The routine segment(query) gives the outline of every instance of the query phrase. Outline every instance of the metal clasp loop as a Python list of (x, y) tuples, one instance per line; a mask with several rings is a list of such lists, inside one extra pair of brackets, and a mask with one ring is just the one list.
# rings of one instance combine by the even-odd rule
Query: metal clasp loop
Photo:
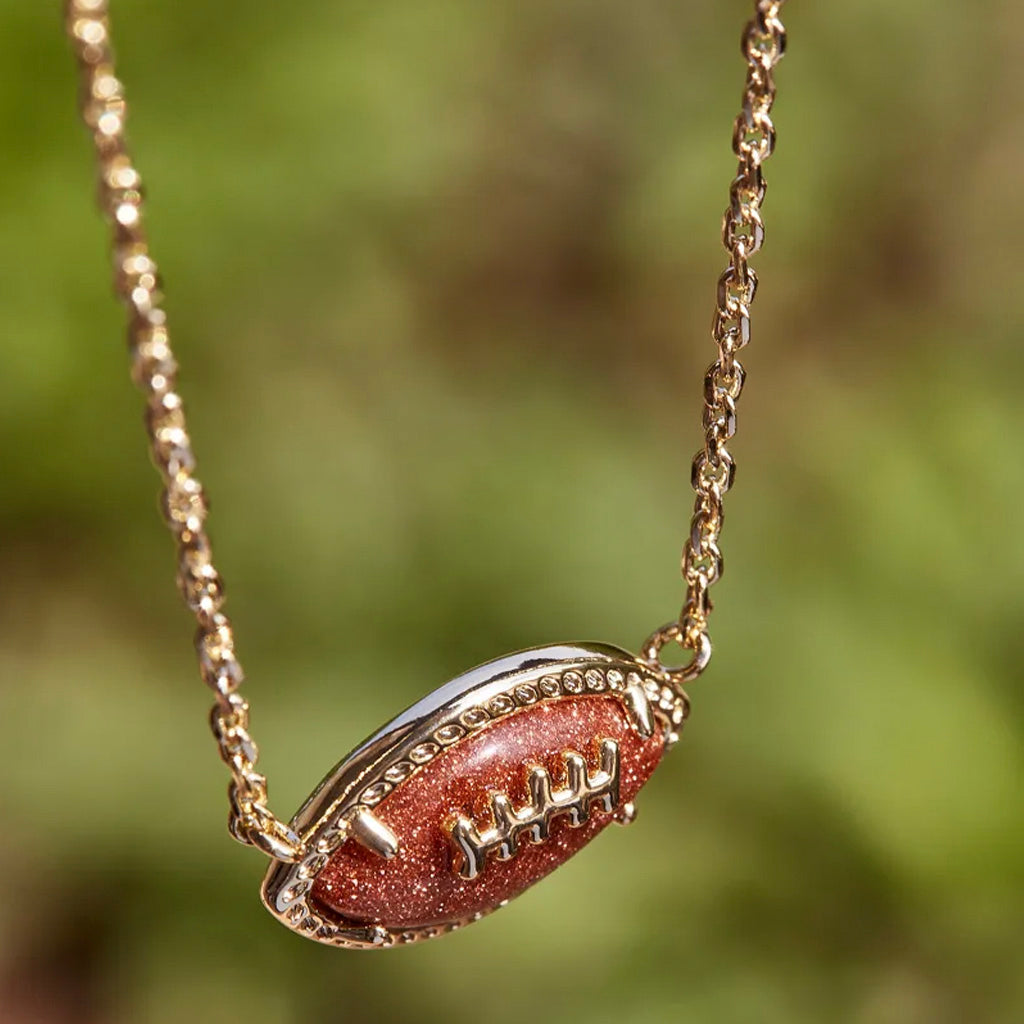
[[(712, 653), (712, 644), (706, 629), (702, 629), (696, 621), (688, 616), (683, 622), (675, 621), (666, 624), (653, 632), (643, 644), (640, 655), (651, 667), (666, 677), (672, 686), (677, 688), (698, 678), (710, 661)], [(670, 668), (661, 661), (661, 650), (671, 641), (694, 653), (689, 663), (679, 668)]]

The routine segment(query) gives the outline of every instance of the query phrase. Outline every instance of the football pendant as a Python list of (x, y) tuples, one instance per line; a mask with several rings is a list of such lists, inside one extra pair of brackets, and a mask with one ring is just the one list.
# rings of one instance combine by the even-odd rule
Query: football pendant
[(274, 862), (263, 883), (262, 901), (288, 927), (318, 942), (349, 948), (381, 948), (438, 936), (472, 922), (504, 904), (563, 863), (613, 820), (628, 823), (635, 814), (632, 802), (676, 737), (689, 709), (686, 697), (657, 671), (625, 651), (602, 644), (568, 644), (531, 649), (494, 660), (461, 675), (413, 705), (364, 742), (326, 777), (294, 818), (291, 826), (303, 839), (303, 855), (294, 863)]

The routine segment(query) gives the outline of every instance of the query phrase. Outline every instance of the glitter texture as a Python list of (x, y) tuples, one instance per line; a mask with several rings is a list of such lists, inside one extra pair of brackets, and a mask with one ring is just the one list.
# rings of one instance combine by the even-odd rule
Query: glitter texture
[(587, 822), (574, 830), (563, 817), (553, 821), (550, 838), (539, 845), (524, 843), (519, 853), (506, 861), (491, 859), (477, 879), (465, 880), (453, 869), (453, 849), (444, 826), (460, 813), (472, 818), (480, 830), (493, 825), (488, 803), (491, 792), (505, 792), (517, 808), (529, 800), (526, 783), (529, 766), (543, 765), (551, 775), (553, 786), (564, 786), (566, 774), (562, 753), (570, 749), (586, 756), (590, 770), (597, 770), (597, 749), (601, 738), (615, 739), (620, 747), (620, 805), (632, 800), (657, 766), (665, 746), (660, 730), (645, 740), (632, 728), (619, 698), (608, 694), (565, 698), (528, 707), (457, 742), (400, 785), (374, 808), (374, 814), (399, 837), (401, 852), (387, 861), (351, 840), (335, 851), (315, 881), (311, 898), (353, 922), (376, 922), (391, 928), (413, 928), (451, 922), (485, 912), (516, 896), (572, 856), (612, 821), (612, 816), (595, 805)]

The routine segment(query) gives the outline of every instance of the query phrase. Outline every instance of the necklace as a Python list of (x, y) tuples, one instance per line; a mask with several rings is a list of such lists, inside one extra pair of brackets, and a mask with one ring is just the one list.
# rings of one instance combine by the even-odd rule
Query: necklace
[[(125, 94), (114, 70), (107, 0), (67, 0), (67, 30), (81, 71), (81, 110), (98, 158), (101, 206), (112, 226), (115, 290), (127, 309), (132, 374), (146, 401), (146, 423), (153, 459), (163, 479), (163, 510), (176, 544), (179, 587), (198, 624), (196, 646), (201, 676), (214, 693), (211, 728), (231, 775), (229, 832), (272, 859), (262, 887), (263, 904), (287, 927), (318, 942), (348, 948), (384, 948), (448, 933), (503, 905), (568, 859), (612, 821), (628, 824), (635, 815), (633, 800), (680, 733), (690, 707), (683, 686), (701, 675), (711, 658), (709, 591), (722, 573), (723, 497), (733, 483), (734, 463), (726, 445), (736, 430), (736, 406), (745, 378), (736, 353), (748, 343), (757, 277), (747, 261), (762, 248), (763, 163), (773, 152), (774, 67), (784, 54), (783, 0), (758, 0), (741, 39), (748, 74), (732, 143), (739, 162), (722, 228), (729, 262), (719, 278), (712, 332), (719, 353), (704, 377), (703, 445), (693, 459), (691, 480), (697, 498), (681, 561), (686, 596), (679, 617), (652, 632), (637, 655), (603, 643), (569, 643), (533, 648), (480, 665), (440, 687), (375, 732), (330, 772), (288, 824), (269, 810), (266, 778), (256, 770), (258, 751), (249, 733), (249, 704), (238, 691), (243, 678), (206, 529), (206, 507), (180, 397), (157, 273), (143, 229), (141, 181), (125, 146)], [(683, 667), (669, 667), (661, 656), (668, 644), (689, 652)]]

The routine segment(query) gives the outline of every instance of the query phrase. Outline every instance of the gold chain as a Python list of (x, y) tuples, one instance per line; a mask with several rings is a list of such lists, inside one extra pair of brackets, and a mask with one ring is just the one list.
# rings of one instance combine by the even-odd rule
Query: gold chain
[[(153, 459), (164, 481), (163, 509), (177, 546), (179, 587), (198, 624), (196, 644), (201, 675), (216, 695), (210, 721), (221, 755), (231, 771), (229, 829), (235, 838), (283, 861), (294, 861), (303, 853), (300, 837), (267, 808), (267, 779), (256, 771), (258, 751), (249, 734), (249, 705), (237, 691), (244, 675), (236, 657), (232, 625), (223, 611), (223, 582), (212, 561), (211, 545), (205, 530), (206, 504), (176, 383), (177, 365), (171, 348), (157, 272), (143, 229), (141, 180), (126, 149), (124, 89), (115, 74), (107, 0), (67, 0), (67, 28), (81, 72), (81, 117), (92, 134), (98, 162), (100, 206), (112, 226), (115, 292), (126, 307), (133, 379), (146, 398), (146, 423)], [(735, 123), (732, 148), (740, 161), (723, 224), (723, 241), (731, 260), (719, 279), (713, 331), (719, 354), (704, 378), (704, 446), (693, 459), (692, 482), (697, 498), (681, 564), (687, 595), (679, 619), (657, 630), (644, 644), (644, 656), (678, 684), (698, 677), (712, 656), (707, 621), (712, 607), (708, 592), (722, 573), (722, 557), (718, 543), (723, 521), (723, 496), (733, 482), (734, 463), (726, 445), (735, 433), (737, 404), (745, 373), (735, 354), (749, 342), (750, 312), (758, 279), (747, 261), (761, 249), (764, 233), (760, 207), (766, 191), (761, 166), (774, 150), (775, 130), (770, 114), (775, 95), (773, 69), (785, 51), (785, 30), (778, 16), (785, 0), (756, 0), (756, 13), (743, 32), (742, 48), (748, 67), (742, 110)], [(690, 663), (681, 669), (665, 669), (659, 653), (670, 640), (692, 652)]]
[(236, 690), (244, 677), (236, 656), (232, 623), (222, 611), (223, 582), (213, 564), (210, 543), (205, 530), (206, 502), (201, 484), (194, 474), (195, 462), (181, 398), (176, 389), (177, 366), (170, 344), (157, 273), (143, 230), (141, 179), (126, 149), (124, 129), (126, 112), (123, 88), (115, 73), (108, 17), (108, 0), (67, 0), (66, 25), (81, 73), (80, 112), (93, 137), (99, 170), (99, 203), (113, 230), (114, 290), (126, 307), (133, 379), (146, 398), (146, 424), (153, 459), (164, 481), (162, 509), (177, 546), (179, 587), (198, 624), (196, 644), (201, 676), (217, 696), (210, 720), (221, 755), (231, 771), (229, 830), (234, 837), (280, 860), (293, 861), (302, 853), (300, 838), (267, 808), (267, 779), (256, 771), (258, 751), (249, 734), (249, 705)]
[[(692, 462), (691, 483), (697, 495), (690, 530), (682, 554), (682, 571), (687, 593), (678, 619), (655, 631), (644, 644), (643, 655), (680, 684), (696, 679), (708, 665), (712, 651), (707, 621), (712, 608), (709, 591), (722, 574), (723, 564), (719, 541), (724, 516), (723, 497), (733, 483), (735, 465), (727, 444), (736, 430), (736, 404), (743, 387), (746, 372), (735, 354), (750, 341), (750, 312), (758, 280), (748, 261), (762, 246), (765, 231), (760, 211), (766, 188), (761, 167), (774, 150), (775, 130), (771, 115), (776, 89), (772, 71), (785, 52), (786, 33), (779, 14), (785, 0), (756, 0), (754, 17), (744, 28), (740, 45), (748, 66), (742, 109), (734, 124), (733, 149), (739, 161), (737, 175), (730, 186), (730, 202), (723, 219), (723, 243), (730, 259), (718, 282), (712, 332), (719, 354), (704, 376), (704, 444)], [(672, 641), (693, 653), (688, 665), (671, 671), (660, 664), (661, 648)]]

